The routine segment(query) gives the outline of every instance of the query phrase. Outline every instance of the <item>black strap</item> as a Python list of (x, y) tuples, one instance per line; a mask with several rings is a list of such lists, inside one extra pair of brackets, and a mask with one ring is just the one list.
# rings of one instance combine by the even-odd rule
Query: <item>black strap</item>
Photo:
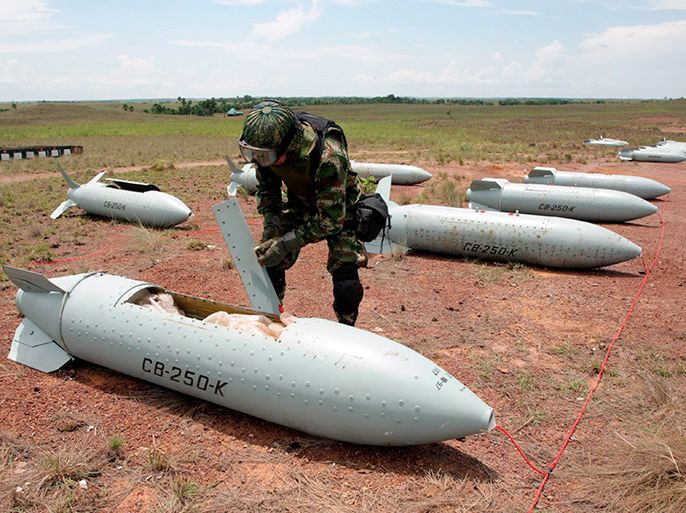
[(315, 147), (310, 154), (310, 171), (313, 177), (320, 164), (324, 148), (324, 138), (328, 131), (333, 128), (340, 136), (340, 140), (347, 151), (347, 141), (342, 127), (333, 121), (325, 118), (304, 112), (299, 112), (295, 115), (300, 122), (305, 122), (311, 126), (315, 131), (317, 136)]

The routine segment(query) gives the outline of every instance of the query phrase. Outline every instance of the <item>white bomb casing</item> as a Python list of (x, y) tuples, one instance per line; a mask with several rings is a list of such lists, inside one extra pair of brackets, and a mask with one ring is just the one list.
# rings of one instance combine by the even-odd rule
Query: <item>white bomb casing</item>
[(430, 443), (488, 431), (495, 426), (493, 410), (464, 385), (431, 361), (403, 345), (373, 333), (321, 319), (301, 318), (288, 325), (277, 339), (265, 335), (212, 324), (201, 320), (208, 312), (221, 310), (237, 313), (255, 312), (187, 295), (170, 293), (186, 316), (148, 309), (134, 303), (137, 296), (162, 289), (147, 282), (103, 273), (89, 273), (49, 279), (32, 272), (5, 266), (6, 275), (19, 287), (15, 304), (25, 316), (14, 337), (8, 358), (45, 372), (54, 371), (75, 357), (171, 389), (307, 433), (337, 440), (374, 445), (408, 445)]
[(507, 179), (484, 178), (472, 182), (466, 193), (470, 208), (494, 210), (505, 212), (518, 212), (526, 214), (555, 216), (594, 222), (623, 222), (644, 217), (653, 214), (657, 211), (657, 207), (645, 200), (634, 195), (621, 191), (605, 189), (548, 185), (510, 183)]
[[(378, 178), (382, 178), (391, 175), (393, 184), (402, 185), (413, 185), (421, 183), (431, 178), (432, 174), (416, 166), (396, 164), (368, 163), (351, 161), (352, 170), (362, 178), (372, 176)], [(231, 172), (231, 185), (228, 186), (230, 190), (237, 186), (241, 186), (249, 193), (254, 193), (257, 187), (256, 166), (250, 163), (246, 164), (240, 169), (236, 167), (230, 159), (227, 159)]]
[(78, 206), (90, 214), (135, 223), (140, 223), (147, 226), (163, 228), (172, 227), (185, 221), (193, 215), (191, 209), (175, 196), (162, 192), (155, 185), (118, 179), (108, 179), (108, 184), (100, 181), (106, 172), (101, 172), (84, 185), (76, 184), (60, 166), (60, 171), (68, 185), (68, 199), (57, 207), (50, 217), (55, 220), (71, 207)]
[(644, 199), (652, 199), (672, 191), (669, 187), (657, 181), (648, 178), (635, 176), (561, 171), (551, 167), (534, 167), (525, 178), (525, 183), (530, 183), (590, 188), (611, 189), (629, 193)]
[(549, 267), (566, 268), (593, 268), (607, 266), (634, 258), (641, 254), (641, 248), (625, 238), (605, 228), (583, 221), (553, 217), (427, 205), (406, 205), (391, 207), (392, 225), (388, 237), (392, 242), (413, 249), (490, 260), (519, 262)]

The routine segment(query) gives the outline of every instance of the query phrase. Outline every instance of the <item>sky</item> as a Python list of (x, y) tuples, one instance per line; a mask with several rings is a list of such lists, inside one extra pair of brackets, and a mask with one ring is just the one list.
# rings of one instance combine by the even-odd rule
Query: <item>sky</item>
[(83, 100), (257, 96), (347, 96), (504, 97), (643, 98), (681, 97), (686, 95), (686, 0), (367, 0), (98, 0), (0, 0), (0, 101)]

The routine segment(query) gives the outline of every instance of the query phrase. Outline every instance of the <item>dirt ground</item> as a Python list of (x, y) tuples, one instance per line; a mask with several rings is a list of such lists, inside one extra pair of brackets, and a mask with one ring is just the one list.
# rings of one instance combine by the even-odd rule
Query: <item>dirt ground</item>
[[(157, 511), (390, 511), (527, 511), (541, 478), (527, 467), (509, 441), (498, 431), (457, 441), (410, 448), (365, 447), (319, 439), (230, 410), (190, 399), (81, 361), (49, 376), (6, 360), (0, 362), (0, 431), (21, 449), (16, 459), (31, 469), (43, 454), (103, 446), (115, 435), (125, 440), (121, 450), (102, 465), (86, 490), (76, 490), (75, 511), (112, 511), (121, 513)], [(608, 345), (623, 320), (658, 246), (660, 231), (658, 214), (630, 223), (606, 226), (642, 246), (644, 257), (595, 271), (566, 271), (493, 264), (412, 252), (400, 259), (374, 257), (361, 275), (366, 289), (358, 327), (379, 332), (410, 347), (439, 363), (495, 409), (498, 423), (508, 429), (541, 469), (551, 463), (579, 410)], [(686, 244), (686, 165), (606, 162), (575, 165), (573, 169), (648, 176), (671, 186), (672, 193), (655, 202), (665, 224), (664, 247), (632, 316), (609, 361), (607, 373), (538, 505), (546, 512), (594, 512), (612, 502), (603, 489), (592, 484), (623, 441), (652, 436), (651, 391), (660, 386), (683, 405), (686, 377)], [(160, 253), (140, 252), (130, 246), (132, 226), (93, 219), (91, 234), (78, 246), (58, 248), (56, 259), (75, 259), (31, 267), (52, 277), (95, 269), (151, 281), (168, 289), (240, 305), (248, 304), (236, 270), (223, 265), (228, 254), (211, 215), (212, 201), (200, 199), (193, 204), (195, 228), (176, 227)], [(288, 276), (287, 309), (298, 315), (333, 319), (330, 278), (325, 269), (326, 244), (308, 246)], [(525, 167), (458, 165), (425, 168), (456, 177), (465, 188), (473, 178), (492, 176), (521, 181)], [(0, 353), (6, 354), (21, 317), (14, 305), (15, 286), (7, 285), (0, 292)], [(255, 236), (261, 227), (252, 197), (242, 205)], [(392, 198), (418, 196), (425, 186), (393, 187)], [(178, 481), (198, 483), (198, 495), (179, 498)], [(150, 467), (154, 450), (167, 456), (170, 463), (164, 468)], [(22, 466), (11, 472), (12, 487), (23, 482)], [(192, 238), (210, 245), (201, 251), (188, 248)], [(14, 511), (8, 502), (0, 511)]]

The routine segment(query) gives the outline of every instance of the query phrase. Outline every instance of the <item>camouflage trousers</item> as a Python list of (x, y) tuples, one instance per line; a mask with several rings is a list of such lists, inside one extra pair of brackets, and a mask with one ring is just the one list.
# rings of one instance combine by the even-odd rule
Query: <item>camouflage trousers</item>
[[(357, 307), (362, 298), (362, 289), (356, 269), (367, 266), (367, 256), (363, 243), (358, 240), (353, 229), (345, 229), (326, 239), (328, 247), (327, 271), (332, 275), (334, 290), (334, 301), (333, 308), (339, 321), (353, 326), (358, 315)], [(279, 298), (283, 301), (286, 287), (285, 270), (293, 266), (298, 259), (300, 251), (298, 250), (291, 253), (277, 266), (267, 270)], [(290, 231), (303, 222), (303, 218), (295, 216), (287, 212), (284, 220), (283, 233)], [(342, 288), (349, 290), (351, 285), (356, 290), (351, 301), (346, 300), (350, 295), (345, 290), (341, 293)]]

